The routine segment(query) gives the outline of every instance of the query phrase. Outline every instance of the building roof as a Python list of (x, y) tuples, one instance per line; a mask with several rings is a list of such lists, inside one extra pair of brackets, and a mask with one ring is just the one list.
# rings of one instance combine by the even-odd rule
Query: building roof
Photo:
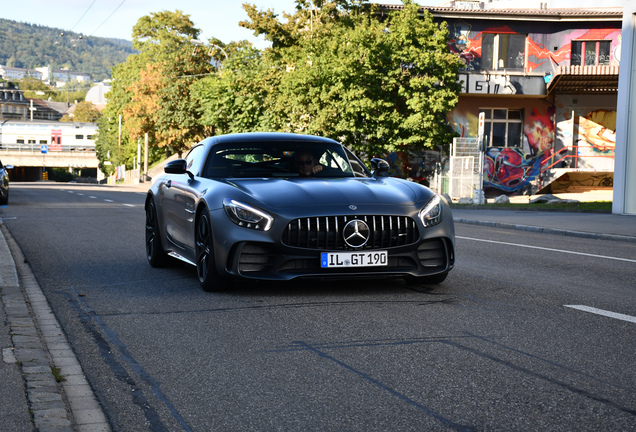
[[(420, 12), (427, 10), (436, 17), (447, 18), (468, 18), (517, 20), (534, 21), (622, 21), (623, 13), (623, 7), (591, 8), (556, 8), (552, 9), (548, 8), (525, 8), (521, 9), (513, 8), (495, 8), (483, 9), (439, 6), (420, 6)], [(395, 11), (403, 9), (403, 5), (391, 5), (377, 4), (381, 11)]]
[(73, 105), (65, 102), (61, 102), (51, 101), (40, 99), (33, 99), (34, 103), (38, 103), (38, 104), (55, 111), (61, 114), (68, 114), (69, 109)]

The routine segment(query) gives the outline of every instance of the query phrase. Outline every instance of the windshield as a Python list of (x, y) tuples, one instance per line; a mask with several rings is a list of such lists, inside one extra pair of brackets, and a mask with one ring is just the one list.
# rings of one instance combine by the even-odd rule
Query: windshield
[(366, 177), (370, 175), (368, 171), (358, 159), (349, 151), (337, 144), (322, 143), (303, 141), (265, 141), (263, 142), (253, 142), (220, 144), (213, 147), (203, 170), (203, 177), (212, 178), (247, 178), (270, 177), (298, 177), (319, 178)]

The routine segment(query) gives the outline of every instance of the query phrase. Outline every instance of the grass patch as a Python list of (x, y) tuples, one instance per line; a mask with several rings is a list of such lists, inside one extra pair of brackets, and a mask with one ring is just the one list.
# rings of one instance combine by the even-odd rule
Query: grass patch
[(541, 211), (561, 211), (584, 212), (597, 212), (602, 213), (611, 212), (612, 208), (612, 201), (589, 201), (591, 202), (567, 203), (569, 202), (557, 203), (515, 203), (497, 204), (491, 203), (482, 205), (466, 204), (459, 204), (453, 203), (452, 208), (468, 209), (472, 208), (481, 209), (493, 209), (516, 210)]
[(61, 375), (60, 371), (61, 372), (59, 368), (55, 367), (51, 367), (51, 370), (55, 380), (58, 383), (64, 382), (65, 380), (65, 378)]

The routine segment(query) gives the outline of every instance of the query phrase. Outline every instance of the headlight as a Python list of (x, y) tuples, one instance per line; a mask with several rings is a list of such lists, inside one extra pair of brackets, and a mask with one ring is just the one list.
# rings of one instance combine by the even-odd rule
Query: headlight
[(418, 214), (424, 226), (428, 228), (440, 223), (442, 220), (442, 208), (441, 199), (439, 195), (435, 195)]
[(229, 218), (236, 224), (240, 226), (257, 230), (266, 231), (270, 229), (274, 219), (271, 216), (264, 212), (255, 208), (240, 202), (226, 198), (223, 202), (224, 208)]

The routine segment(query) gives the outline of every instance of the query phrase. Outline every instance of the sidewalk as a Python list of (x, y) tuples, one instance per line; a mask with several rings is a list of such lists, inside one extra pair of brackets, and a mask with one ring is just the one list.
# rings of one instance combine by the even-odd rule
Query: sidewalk
[(107, 432), (111, 429), (60, 326), (27, 263), (0, 218), (0, 346), (2, 357), (0, 364), (0, 418), (2, 422), (0, 429), (15, 432), (29, 431), (48, 432)]
[[(0, 343), (3, 360), (0, 364), (0, 417), (2, 421), (2, 429), (16, 432), (37, 430), (41, 432), (79, 431), (84, 432), (110, 431), (109, 426), (89, 386), (86, 382), (80, 367), (27, 264), (23, 262), (19, 249), (4, 226), (0, 215)], [(618, 241), (636, 242), (636, 215), (625, 216), (603, 213), (577, 213), (488, 209), (452, 206), (453, 218), (457, 224), (469, 224), (500, 227), (506, 229)], [(57, 383), (50, 367), (57, 367), (66, 381)], [(135, 189), (145, 189), (148, 185), (135, 185)]]
[(571, 236), (596, 239), (636, 242), (636, 215), (619, 215), (608, 213), (566, 212), (483, 209), (460, 208), (452, 206), (453, 220), (458, 223), (493, 226), (501, 228)]

